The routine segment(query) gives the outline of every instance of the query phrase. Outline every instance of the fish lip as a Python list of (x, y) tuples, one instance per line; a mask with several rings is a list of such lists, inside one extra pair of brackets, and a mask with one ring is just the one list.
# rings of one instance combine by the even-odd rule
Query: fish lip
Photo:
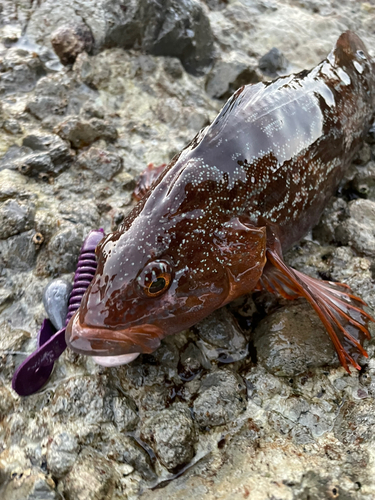
[(101, 326), (86, 325), (80, 322), (79, 315), (79, 310), (70, 320), (66, 328), (65, 339), (68, 347), (74, 351), (80, 354), (99, 357), (118, 356), (129, 354), (151, 353), (157, 349), (165, 335), (162, 329), (152, 324), (144, 324), (121, 329), (113, 329)]

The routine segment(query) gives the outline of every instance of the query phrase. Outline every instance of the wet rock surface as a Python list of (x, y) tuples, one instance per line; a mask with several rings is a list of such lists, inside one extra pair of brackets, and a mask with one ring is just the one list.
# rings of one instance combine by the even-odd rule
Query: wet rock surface
[[(43, 296), (46, 285), (55, 277), (71, 283), (83, 239), (92, 228), (116, 229), (130, 209), (136, 178), (148, 163), (165, 164), (211, 121), (235, 86), (267, 79), (285, 71), (298, 71), (316, 65), (331, 49), (339, 34), (347, 28), (358, 32), (374, 57), (374, 10), (370, 3), (349, 1), (239, 0), (173, 1), (124, 0), (98, 1), (74, 0), (33, 2), (3, 0), (1, 5), (0, 60), (0, 497), (6, 499), (153, 499), (276, 498), (282, 500), (336, 498), (370, 500), (375, 497), (373, 459), (375, 378), (374, 341), (367, 342), (368, 358), (359, 360), (363, 370), (347, 375), (314, 313), (303, 301), (290, 302), (262, 292), (230, 304), (191, 329), (165, 339), (155, 353), (140, 356), (132, 364), (110, 369), (97, 366), (92, 360), (65, 350), (44, 390), (28, 398), (20, 398), (10, 389), (13, 371), (35, 347), (38, 330), (45, 315)], [(288, 264), (314, 277), (345, 282), (375, 310), (374, 253), (375, 155), (372, 132), (311, 236), (298, 244), (287, 253)], [(67, 287), (60, 284), (53, 293), (66, 297)]]

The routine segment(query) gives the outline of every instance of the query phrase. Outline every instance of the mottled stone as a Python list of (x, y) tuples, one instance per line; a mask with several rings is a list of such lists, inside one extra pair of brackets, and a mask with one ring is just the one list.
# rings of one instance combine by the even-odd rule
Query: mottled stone
[(117, 475), (109, 460), (105, 459), (99, 452), (89, 448), (85, 448), (79, 456), (74, 466), (66, 477), (62, 480), (60, 488), (66, 500), (96, 500), (111, 499), (114, 490)]
[(38, 80), (46, 74), (44, 66), (38, 55), (30, 51), (25, 50), (21, 48), (11, 48), (6, 53), (2, 59), (1, 63), (0, 80), (0, 95), (11, 94), (18, 92), (29, 92), (34, 88)]
[(349, 244), (359, 252), (368, 256), (375, 257), (375, 239), (374, 235), (375, 219), (375, 201), (361, 199), (357, 199), (350, 202), (348, 206), (349, 214), (349, 218), (343, 222), (338, 236), (343, 244)]
[(30, 229), (34, 220), (35, 208), (33, 204), (25, 204), (12, 199), (10, 199), (1, 204), (0, 205), (0, 239), (5, 239)]
[(264, 366), (273, 374), (280, 376), (291, 376), (315, 367), (338, 363), (334, 348), (326, 331), (319, 318), (311, 309), (310, 305), (301, 301), (300, 303), (293, 303), (271, 314), (261, 321), (254, 331), (254, 345), (256, 349), (258, 362)]
[(243, 333), (234, 317), (227, 308), (221, 308), (200, 322), (194, 325), (193, 329), (204, 342), (199, 343), (203, 353), (209, 359), (218, 359), (223, 362), (230, 362), (237, 361), (246, 357), (248, 353), (247, 345), (248, 341)]
[(368, 399), (355, 403), (351, 401), (346, 402), (342, 407), (339, 415), (335, 423), (334, 430), (335, 437), (345, 445), (354, 445), (358, 446), (359, 443), (369, 442), (373, 445), (375, 438), (375, 406), (372, 399)]
[(57, 134), (64, 139), (69, 140), (74, 148), (80, 148), (87, 146), (99, 139), (104, 139), (110, 141), (114, 141), (117, 137), (117, 132), (113, 125), (99, 118), (93, 118), (87, 121), (83, 120), (73, 116), (68, 118), (57, 126), (55, 130)]
[(5, 486), (2, 490), (2, 500), (57, 500), (61, 497), (56, 490), (54, 481), (37, 470), (28, 469), (24, 471), (14, 475), (11, 480), (6, 481)]
[(286, 73), (288, 65), (288, 62), (284, 56), (278, 48), (274, 47), (267, 53), (260, 58), (259, 63), (259, 69), (267, 76), (273, 78)]
[(51, 36), (51, 41), (53, 48), (60, 60), (62, 64), (67, 65), (73, 64), (77, 56), (84, 51), (89, 52), (91, 51), (94, 43), (92, 34), (90, 28), (84, 24), (77, 24), (75, 25), (69, 25), (61, 26), (54, 31)]
[(122, 168), (122, 161), (119, 155), (115, 153), (95, 147), (91, 147), (88, 151), (83, 152), (77, 159), (77, 163), (79, 167), (89, 169), (93, 171), (101, 177), (107, 180), (111, 180)]
[(221, 59), (216, 62), (207, 77), (206, 86), (207, 93), (212, 97), (219, 99), (229, 98), (240, 86), (252, 83), (256, 83), (259, 81), (259, 77), (256, 72), (256, 64), (254, 60), (245, 55), (239, 56), (238, 53), (231, 53), (228, 55), (223, 55)]
[(66, 475), (71, 469), (77, 459), (79, 447), (76, 437), (68, 432), (64, 432), (55, 436), (49, 445), (47, 453), (47, 468), (55, 477), (60, 478)]
[(153, 449), (160, 462), (169, 470), (174, 470), (189, 462), (194, 457), (196, 436), (194, 426), (189, 409), (184, 405), (180, 403), (176, 403), (172, 407), (159, 412), (148, 418), (142, 423), (141, 430), (141, 436)]
[(130, 397), (124, 396), (119, 397), (115, 397), (112, 402), (114, 422), (118, 430), (121, 432), (131, 431), (135, 429), (139, 421), (139, 417), (137, 411), (135, 403)]
[(33, 133), (28, 135), (24, 138), (22, 143), (24, 147), (27, 147), (35, 151), (40, 151), (47, 152), (53, 164), (52, 171), (48, 173), (59, 174), (73, 162), (73, 153), (69, 146), (68, 142), (61, 139), (58, 135), (52, 134)]
[(202, 427), (208, 427), (222, 425), (234, 421), (236, 417), (246, 409), (246, 391), (244, 383), (240, 376), (228, 370), (220, 370), (207, 375), (203, 378), (199, 394), (194, 403), (193, 409), (195, 418), (198, 424)]
[(33, 237), (35, 234), (35, 230), (30, 230), (14, 236), (9, 237), (8, 239), (0, 240), (0, 268), (7, 268), (16, 271), (25, 271), (30, 269), (35, 263), (36, 259), (37, 249), (33, 241)]

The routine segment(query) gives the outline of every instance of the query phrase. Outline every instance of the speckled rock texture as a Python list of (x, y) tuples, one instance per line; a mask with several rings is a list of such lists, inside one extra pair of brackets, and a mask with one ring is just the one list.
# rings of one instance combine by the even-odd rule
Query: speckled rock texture
[[(91, 229), (102, 227), (107, 232), (116, 229), (131, 208), (135, 180), (148, 163), (165, 164), (211, 121), (235, 87), (312, 67), (327, 55), (342, 30), (355, 30), (375, 57), (375, 6), (373, 1), (331, 0), (87, 0), (1, 0), (0, 5), (0, 498), (6, 500), (121, 500), (234, 499), (320, 500), (324, 499), (371, 500), (375, 498), (374, 444), (375, 440), (375, 343), (367, 342), (368, 359), (360, 359), (361, 372), (345, 373), (317, 316), (303, 300), (290, 302), (264, 292), (242, 297), (189, 330), (166, 339), (154, 354), (140, 356), (131, 364), (115, 368), (102, 368), (87, 358), (65, 350), (42, 392), (23, 399), (10, 389), (15, 368), (34, 350), (41, 321), (47, 316), (42, 302), (55, 294), (66, 297), (83, 240)], [(345, 282), (368, 303), (370, 314), (375, 312), (375, 126), (313, 232), (287, 253), (288, 263), (311, 276)], [(52, 280), (62, 278), (65, 288), (43, 290)], [(63, 320), (51, 305), (47, 307), (59, 325)]]

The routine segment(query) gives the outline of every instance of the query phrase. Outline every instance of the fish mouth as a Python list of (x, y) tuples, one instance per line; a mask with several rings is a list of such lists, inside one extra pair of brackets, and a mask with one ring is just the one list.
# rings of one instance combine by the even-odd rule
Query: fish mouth
[(80, 354), (93, 356), (95, 362), (104, 366), (115, 366), (128, 363), (132, 361), (141, 353), (150, 353), (156, 350), (160, 346), (161, 340), (165, 336), (163, 332), (159, 327), (149, 324), (144, 324), (122, 329), (112, 329), (100, 326), (87, 325), (79, 321), (79, 310), (70, 320), (66, 328), (65, 339), (68, 347)]

